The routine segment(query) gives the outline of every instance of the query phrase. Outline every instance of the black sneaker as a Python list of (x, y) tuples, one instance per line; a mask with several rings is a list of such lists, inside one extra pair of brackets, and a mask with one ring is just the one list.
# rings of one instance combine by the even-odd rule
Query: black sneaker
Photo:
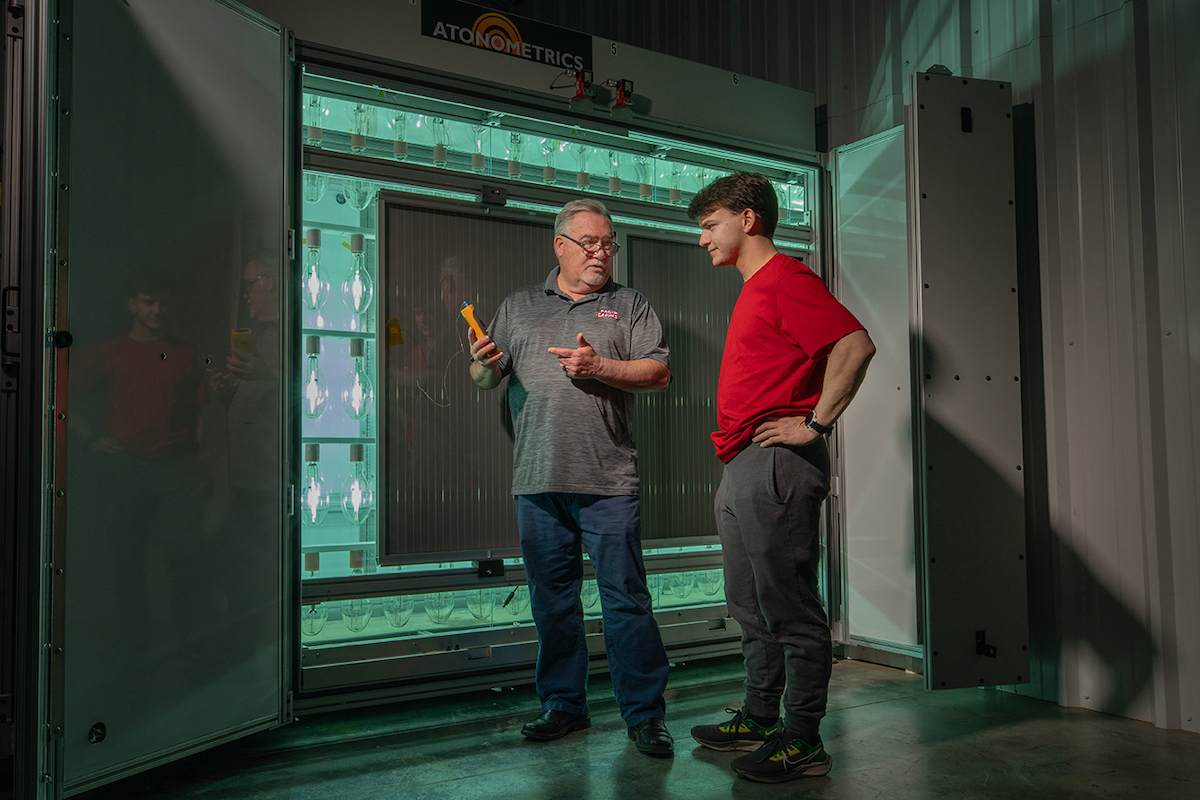
[(738, 710), (727, 708), (726, 712), (734, 714), (733, 718), (726, 722), (716, 725), (694, 726), (691, 731), (692, 738), (706, 748), (721, 751), (754, 751), (760, 748), (768, 739), (777, 726), (765, 727), (750, 719), (745, 708)]
[(826, 753), (820, 740), (814, 745), (807, 745), (794, 733), (779, 727), (765, 744), (753, 753), (734, 760), (731, 765), (734, 773), (751, 780), (770, 783), (779, 783), (802, 777), (826, 775), (832, 767), (832, 758)]

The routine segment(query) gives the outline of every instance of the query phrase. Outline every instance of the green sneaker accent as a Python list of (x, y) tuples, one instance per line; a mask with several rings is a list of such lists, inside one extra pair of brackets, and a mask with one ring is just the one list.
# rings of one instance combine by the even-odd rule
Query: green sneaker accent
[(779, 727), (765, 744), (753, 753), (734, 760), (731, 766), (735, 773), (750, 780), (771, 783), (779, 783), (802, 777), (820, 776), (828, 774), (832, 766), (832, 759), (824, 749), (823, 744), (819, 741), (814, 745), (805, 744), (795, 733)]
[(750, 719), (745, 708), (738, 710), (727, 708), (726, 712), (734, 715), (732, 719), (716, 725), (696, 726), (691, 729), (692, 738), (706, 748), (721, 751), (756, 751), (769, 739), (778, 725), (768, 727), (761, 725)]

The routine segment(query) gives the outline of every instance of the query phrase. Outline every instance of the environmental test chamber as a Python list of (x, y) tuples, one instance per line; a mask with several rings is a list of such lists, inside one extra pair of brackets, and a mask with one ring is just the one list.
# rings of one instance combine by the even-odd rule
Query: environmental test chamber
[[(512, 446), (501, 392), (477, 393), (466, 377), (464, 301), (485, 321), (511, 288), (542, 280), (550, 268), (553, 214), (568, 200), (589, 195), (609, 205), (621, 246), (614, 277), (648, 296), (665, 325), (675, 378), (668, 393), (640, 398), (635, 421), (643, 489), (644, 549), (656, 613), (673, 662), (739, 651), (739, 632), (726, 613), (711, 501), (721, 471), (709, 444), (723, 334), (740, 285), (735, 271), (713, 269), (684, 210), (701, 185), (738, 169), (768, 174), (781, 198), (777, 243), (818, 270), (868, 327), (880, 348), (872, 379), (832, 443), (840, 465), (828, 508), (823, 586), (836, 639), (848, 652), (918, 669), (927, 665), (930, 598), (921, 593), (925, 493), (926, 426), (911, 322), (924, 307), (914, 292), (913, 224), (902, 129), (826, 156), (815, 153), (812, 95), (462, 3), (373, 3), (334, 16), (319, 2), (51, 3), (38, 9), (47, 49), (48, 325), (63, 336), (50, 336), (48, 502), (45, 587), (39, 713), (51, 732), (39, 754), (46, 796), (74, 793), (308, 712), (531, 681), (536, 647), (508, 490)], [(160, 406), (183, 417), (189, 445), (161, 464), (114, 460), (96, 442), (115, 386), (81, 379), (80, 365), (128, 332), (139, 274), (161, 278), (163, 353), (119, 388), (128, 396), (157, 391)], [(596, 667), (604, 668), (596, 585), (582, 589)], [(961, 665), (971, 684), (1021, 682), (1008, 667), (981, 674), (974, 662)], [(1013, 635), (992, 627), (989, 639), (1007, 653)], [(165, 497), (184, 497), (192, 513), (180, 515)], [(161, 370), (190, 359), (169, 381)]]

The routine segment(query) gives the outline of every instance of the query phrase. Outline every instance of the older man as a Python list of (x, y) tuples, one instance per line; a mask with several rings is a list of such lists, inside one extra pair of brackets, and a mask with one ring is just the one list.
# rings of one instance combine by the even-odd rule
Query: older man
[(513, 494), (539, 647), (535, 681), (544, 713), (524, 726), (521, 733), (533, 741), (553, 740), (590, 725), (586, 689), (588, 658), (579, 593), (583, 577), (582, 548), (588, 551), (602, 599), (605, 644), (616, 697), (630, 737), (642, 753), (673, 756), (673, 741), (664, 723), (668, 663), (653, 613), (641, 555), (639, 485), (630, 421), (636, 393), (665, 390), (670, 380), (669, 354), (658, 318), (642, 294), (611, 281), (612, 258), (618, 250), (608, 209), (594, 199), (568, 202), (556, 218), (554, 244), (558, 265), (543, 282), (517, 290), (500, 305), (489, 334), (477, 339), (472, 332), (470, 376), (481, 389), (495, 388), (506, 374), (515, 435)]

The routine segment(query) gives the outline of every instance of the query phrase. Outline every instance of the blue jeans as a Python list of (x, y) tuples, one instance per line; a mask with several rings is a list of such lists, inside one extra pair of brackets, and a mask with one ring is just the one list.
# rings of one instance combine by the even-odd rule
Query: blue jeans
[(615, 693), (622, 718), (631, 727), (649, 718), (665, 717), (664, 691), (670, 669), (653, 612), (641, 555), (639, 498), (635, 496), (598, 496), (565, 492), (515, 496), (515, 508), (539, 645), (535, 684), (544, 710), (559, 710), (575, 714), (587, 713), (588, 656), (580, 591), (583, 578), (582, 547), (587, 549), (596, 577), (601, 599), (605, 646)]

